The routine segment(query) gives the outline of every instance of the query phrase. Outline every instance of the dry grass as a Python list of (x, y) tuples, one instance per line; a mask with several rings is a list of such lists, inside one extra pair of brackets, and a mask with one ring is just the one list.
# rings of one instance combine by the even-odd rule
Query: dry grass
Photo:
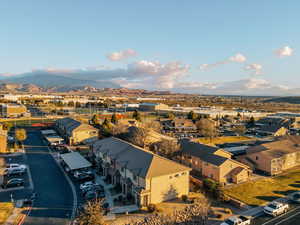
[(7, 219), (11, 214), (13, 210), (13, 208), (14, 208), (12, 203), (0, 203), (0, 224), (4, 224)]
[(232, 197), (240, 200), (245, 203), (249, 205), (261, 205), (269, 201), (271, 201), (277, 198), (286, 196), (288, 194), (295, 191), (300, 191), (300, 167), (292, 171), (276, 177), (272, 178), (266, 178), (241, 184), (225, 190), (226, 194)]
[(194, 139), (194, 140), (203, 144), (209, 144), (213, 145), (218, 144), (231, 143), (244, 141), (248, 141), (253, 140), (252, 138), (243, 136), (224, 136), (222, 137), (218, 137), (210, 139), (211, 138), (200, 138)]

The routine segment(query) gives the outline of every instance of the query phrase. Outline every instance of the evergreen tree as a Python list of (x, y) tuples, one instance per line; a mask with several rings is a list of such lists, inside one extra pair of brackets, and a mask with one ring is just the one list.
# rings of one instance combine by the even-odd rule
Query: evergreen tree
[(141, 121), (141, 116), (139, 111), (135, 110), (133, 113), (132, 117), (138, 121)]
[(111, 123), (116, 124), (117, 124), (118, 120), (117, 115), (114, 113), (111, 118)]

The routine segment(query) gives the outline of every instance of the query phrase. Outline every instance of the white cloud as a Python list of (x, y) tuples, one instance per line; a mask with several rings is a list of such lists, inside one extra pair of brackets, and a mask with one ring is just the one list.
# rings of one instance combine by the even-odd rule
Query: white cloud
[(280, 48), (275, 51), (275, 54), (280, 57), (285, 57), (292, 56), (294, 52), (294, 49), (288, 46), (283, 46), (285, 47)]
[(189, 66), (180, 62), (171, 62), (164, 64), (161, 63), (157, 61), (150, 61), (142, 60), (128, 65), (128, 73), (133, 75), (137, 78), (142, 77), (144, 77), (145, 81), (152, 82), (153, 82), (155, 87), (166, 89), (173, 88), (175, 83), (180, 79), (184, 77), (188, 72), (189, 70)]
[(253, 63), (254, 64), (249, 64), (245, 66), (245, 70), (250, 71), (254, 74), (256, 75), (260, 75), (262, 72), (261, 73), (262, 67), (262, 65), (261, 64)]
[(206, 70), (211, 69), (223, 64), (234, 63), (242, 63), (246, 62), (247, 58), (243, 55), (240, 53), (238, 53), (234, 55), (225, 60), (216, 62), (217, 63), (207, 64), (203, 64), (199, 66), (200, 70)]
[(123, 50), (118, 52), (114, 52), (107, 54), (107, 58), (112, 61), (120, 61), (126, 59), (130, 57), (133, 57), (137, 55), (137, 52), (135, 50), (131, 49), (125, 49), (127, 50)]
[(229, 60), (233, 62), (242, 63), (246, 61), (247, 60), (245, 56), (240, 53), (238, 53), (235, 55), (230, 57)]

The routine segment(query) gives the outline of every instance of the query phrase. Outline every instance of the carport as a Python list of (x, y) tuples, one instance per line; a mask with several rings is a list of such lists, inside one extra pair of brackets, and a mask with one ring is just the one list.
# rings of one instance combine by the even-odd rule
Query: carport
[(69, 170), (73, 172), (77, 170), (86, 169), (90, 168), (93, 165), (88, 161), (81, 155), (77, 152), (73, 152), (69, 153), (61, 154), (61, 158), (65, 166), (67, 166)]

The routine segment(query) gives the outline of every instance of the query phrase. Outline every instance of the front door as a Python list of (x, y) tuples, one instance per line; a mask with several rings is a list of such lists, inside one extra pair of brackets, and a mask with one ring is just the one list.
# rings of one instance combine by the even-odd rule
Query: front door
[(144, 195), (143, 198), (143, 206), (148, 206), (149, 202), (147, 201), (149, 201), (148, 196), (149, 195)]

